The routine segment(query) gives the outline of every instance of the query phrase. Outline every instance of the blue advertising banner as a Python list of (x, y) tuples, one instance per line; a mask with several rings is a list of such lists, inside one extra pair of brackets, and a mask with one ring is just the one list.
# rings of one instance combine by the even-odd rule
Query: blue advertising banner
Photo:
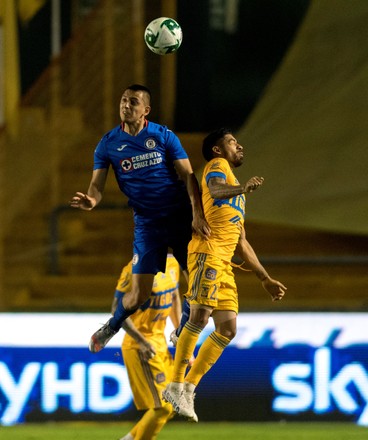
[[(201, 420), (230, 420), (253, 421), (280, 420), (349, 421), (368, 426), (368, 313), (243, 313), (239, 315), (237, 335), (218, 362), (203, 379), (197, 388), (196, 409)], [(89, 353), (87, 346), (90, 336), (109, 316), (104, 314), (0, 314), (0, 424), (5, 425), (44, 420), (127, 420), (136, 414), (126, 371), (120, 352), (123, 330), (112, 339), (107, 347), (98, 354)], [(197, 349), (204, 339), (214, 329), (210, 325), (201, 335)], [(173, 328), (168, 325), (167, 337)]]

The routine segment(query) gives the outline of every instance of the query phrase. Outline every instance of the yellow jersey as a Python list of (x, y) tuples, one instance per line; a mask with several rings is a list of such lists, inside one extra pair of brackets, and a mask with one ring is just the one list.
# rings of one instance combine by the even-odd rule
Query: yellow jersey
[(188, 248), (188, 253), (203, 253), (213, 255), (225, 261), (231, 262), (235, 249), (239, 239), (241, 229), (244, 225), (245, 205), (246, 199), (244, 194), (239, 195), (228, 199), (215, 199), (211, 197), (208, 185), (209, 179), (213, 177), (222, 177), (228, 185), (240, 185), (234, 174), (227, 160), (223, 158), (213, 158), (205, 167), (203, 174), (201, 183), (202, 189), (202, 200), (205, 217), (211, 229), (211, 237), (207, 240), (202, 239), (198, 234), (194, 234)]
[[(178, 289), (180, 273), (180, 268), (178, 263), (172, 255), (168, 255), (166, 265), (166, 269), (165, 273), (160, 272), (155, 275), (151, 296), (130, 318), (133, 322), (135, 326), (155, 348), (156, 352), (168, 350), (165, 335), (166, 318), (170, 315), (172, 304), (172, 296), (176, 289)], [(125, 293), (131, 291), (132, 275), (132, 261), (123, 268), (115, 290)], [(131, 348), (138, 349), (139, 345), (131, 336), (125, 334), (122, 346), (123, 350)]]

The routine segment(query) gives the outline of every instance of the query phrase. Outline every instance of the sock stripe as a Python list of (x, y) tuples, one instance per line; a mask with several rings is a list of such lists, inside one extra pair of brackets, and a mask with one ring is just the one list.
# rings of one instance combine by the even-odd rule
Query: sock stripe
[(185, 328), (191, 333), (197, 334), (197, 335), (201, 333), (203, 329), (200, 327), (188, 321), (185, 325), (184, 328)]
[(209, 336), (213, 341), (215, 343), (220, 347), (223, 349), (227, 347), (227, 346), (230, 342), (230, 340), (222, 335), (218, 334), (220, 333), (212, 332)]

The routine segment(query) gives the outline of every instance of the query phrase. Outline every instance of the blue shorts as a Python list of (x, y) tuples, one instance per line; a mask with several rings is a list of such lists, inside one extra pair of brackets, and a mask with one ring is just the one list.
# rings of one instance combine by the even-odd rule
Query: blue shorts
[(189, 209), (178, 210), (164, 217), (151, 219), (144, 218), (135, 213), (134, 220), (135, 226), (134, 231), (133, 258), (132, 273), (137, 274), (155, 274), (158, 272), (165, 272), (167, 254), (170, 250), (183, 270), (187, 269), (187, 248), (192, 235), (192, 212), (190, 206)]

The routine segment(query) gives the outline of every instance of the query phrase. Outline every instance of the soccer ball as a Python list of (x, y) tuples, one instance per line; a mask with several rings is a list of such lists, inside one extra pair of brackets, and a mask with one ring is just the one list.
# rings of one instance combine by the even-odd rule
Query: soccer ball
[(150, 22), (145, 30), (144, 37), (145, 42), (149, 49), (156, 54), (161, 55), (169, 54), (177, 51), (182, 43), (182, 30), (179, 24), (174, 19), (166, 17), (160, 17)]

